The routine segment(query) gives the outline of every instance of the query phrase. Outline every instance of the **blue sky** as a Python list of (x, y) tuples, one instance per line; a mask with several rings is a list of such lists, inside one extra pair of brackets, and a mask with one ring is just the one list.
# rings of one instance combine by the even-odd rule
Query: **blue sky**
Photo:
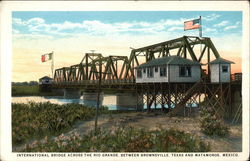
[(210, 37), (222, 57), (234, 61), (235, 63), (232, 68), (233, 71), (241, 71), (242, 23), (242, 13), (236, 11), (224, 12), (206, 11), (208, 12), (188, 11), (184, 12), (176, 11), (111, 11), (88, 11), (74, 12), (50, 11), (28, 12), (19, 11), (12, 13), (13, 53), (13, 81), (19, 81), (36, 80), (45, 75), (50, 73), (50, 62), (41, 63), (41, 55), (48, 52), (54, 51), (55, 63), (55, 68), (59, 68), (79, 63), (85, 53), (93, 50), (106, 56), (111, 55), (129, 56), (131, 51), (130, 47), (137, 48), (158, 43), (186, 35), (191, 36), (199, 36), (199, 30), (195, 30), (183, 31), (184, 21), (195, 19), (202, 17), (203, 36)]
[(13, 12), (13, 32), (21, 34), (34, 34), (51, 35), (55, 38), (62, 36), (73, 36), (70, 34), (85, 33), (94, 35), (117, 34), (155, 34), (165, 32), (180, 36), (185, 35), (198, 35), (198, 30), (183, 31), (183, 22), (192, 19), (202, 16), (203, 35), (208, 37), (216, 35), (219, 36), (233, 33), (241, 36), (242, 28), (241, 26), (242, 22), (242, 13), (235, 11), (226, 12), (216, 11), (164, 11), (123, 11), (125, 12), (117, 11), (103, 11), (69, 12), (22, 12)]

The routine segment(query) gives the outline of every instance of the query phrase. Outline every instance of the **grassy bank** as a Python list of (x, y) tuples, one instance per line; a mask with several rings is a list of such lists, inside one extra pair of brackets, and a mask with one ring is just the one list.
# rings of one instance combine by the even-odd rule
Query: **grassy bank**
[[(92, 108), (77, 104), (66, 104), (62, 105), (52, 104), (48, 102), (46, 103), (41, 103), (29, 102), (28, 104), (12, 103), (12, 140), (13, 146), (19, 145), (24, 143), (28, 143), (27, 146), (21, 151), (32, 152), (204, 152), (210, 150), (210, 146), (193, 135), (179, 130), (171, 129), (164, 129), (160, 127), (154, 130), (147, 130), (139, 128), (134, 128), (126, 125), (118, 124), (110, 128), (105, 129), (101, 128), (95, 133), (94, 131), (90, 131), (83, 135), (81, 135), (77, 132), (69, 133), (76, 122), (80, 120), (84, 121), (85, 120), (93, 119), (95, 115), (95, 108)], [(127, 111), (109, 111), (103, 106), (100, 110), (100, 114), (111, 114), (113, 115), (126, 112)], [(33, 144), (29, 144), (32, 139)], [(39, 141), (33, 141), (35, 140), (41, 140)]]
[[(86, 120), (94, 117), (95, 113), (95, 108), (88, 107), (78, 104), (67, 104), (61, 105), (48, 103), (39, 103), (29, 102), (28, 104), (18, 103), (12, 103), (12, 137), (13, 145), (24, 143), (26, 141), (31, 139), (40, 138), (47, 136), (59, 134), (72, 127), (73, 124), (78, 120)], [(108, 113), (107, 109), (101, 108), (99, 113)]]
[(39, 90), (39, 86), (37, 85), (12, 85), (12, 96), (53, 96), (58, 95), (58, 94), (51, 92), (40, 92)]
[(62, 134), (53, 140), (49, 140), (46, 137), (44, 142), (34, 142), (31, 146), (27, 146), (24, 151), (31, 152), (205, 152), (210, 150), (210, 146), (199, 139), (190, 134), (188, 134), (182, 131), (172, 129), (168, 130), (163, 129), (159, 129), (152, 131), (146, 131), (141, 129), (129, 127), (114, 127), (111, 129), (99, 129), (96, 133), (93, 131), (81, 137), (78, 133), (74, 133), (69, 136)]

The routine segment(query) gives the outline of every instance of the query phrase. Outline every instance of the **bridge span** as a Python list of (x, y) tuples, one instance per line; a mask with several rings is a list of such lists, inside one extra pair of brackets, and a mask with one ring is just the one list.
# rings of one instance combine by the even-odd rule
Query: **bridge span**
[[(99, 53), (86, 53), (80, 63), (67, 67), (56, 69), (54, 73), (54, 81), (52, 85), (54, 89), (63, 89), (66, 97), (67, 96), (79, 97), (84, 92), (86, 96), (95, 97), (95, 93), (99, 90), (106, 91), (111, 90), (119, 94), (116, 101), (123, 105), (133, 106), (138, 110), (142, 110), (145, 105), (148, 111), (152, 110), (158, 104), (162, 105), (162, 111), (171, 111), (175, 114), (185, 113), (186, 107), (193, 104), (200, 105), (205, 103), (208, 106), (214, 107), (222, 117), (228, 117), (232, 118), (236, 117), (235, 114), (241, 108), (240, 101), (236, 101), (236, 99), (241, 99), (241, 73), (232, 74), (231, 80), (228, 82), (211, 82), (211, 69), (210, 64), (211, 60), (221, 58), (219, 53), (210, 38), (204, 37), (183, 36), (179, 38), (159, 43), (136, 49), (132, 49), (129, 57), (125, 56), (114, 56), (116, 55), (104, 56)], [(185, 82), (172, 82), (140, 83), (136, 83), (135, 67), (155, 59), (163, 57), (173, 56), (174, 55), (200, 63), (201, 63), (201, 79), (197, 82), (193, 82), (189, 83)], [(236, 92), (239, 96), (235, 96)]]

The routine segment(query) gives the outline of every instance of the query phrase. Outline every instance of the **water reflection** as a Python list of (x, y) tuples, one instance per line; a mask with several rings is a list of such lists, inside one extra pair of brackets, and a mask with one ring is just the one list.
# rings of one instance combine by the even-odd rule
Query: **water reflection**
[[(55, 104), (63, 104), (72, 103), (83, 104), (92, 107), (96, 107), (97, 103), (95, 100), (83, 100), (83, 96), (79, 99), (66, 99), (62, 96), (25, 96), (23, 97), (12, 97), (12, 102), (15, 103), (27, 103), (31, 101), (38, 102), (46, 102), (48, 101)], [(109, 110), (135, 110), (135, 108), (131, 108), (118, 106), (116, 104), (116, 95), (104, 95), (103, 99), (100, 103), (101, 106), (104, 106), (108, 107)], [(156, 107), (153, 103), (151, 107), (152, 108), (160, 109), (162, 108), (160, 104), (157, 104)], [(196, 104), (190, 104), (186, 106), (193, 107), (198, 107), (198, 105)], [(147, 109), (147, 105), (144, 105), (143, 109)], [(170, 108), (174, 108), (174, 104), (173, 106), (172, 104)], [(168, 108), (167, 104), (166, 106), (165, 104), (165, 108)]]
[[(82, 96), (80, 99), (66, 99), (62, 96), (24, 96), (22, 97), (12, 97), (12, 103), (27, 103), (31, 101), (38, 102), (46, 102), (48, 101), (55, 104), (62, 104), (73, 103), (82, 104), (93, 107), (96, 107), (97, 103), (95, 100), (83, 100)], [(105, 106), (108, 107), (109, 110), (135, 110), (135, 108), (131, 108), (116, 106), (116, 96), (114, 95), (104, 95), (104, 97), (102, 101), (100, 103), (101, 106)]]

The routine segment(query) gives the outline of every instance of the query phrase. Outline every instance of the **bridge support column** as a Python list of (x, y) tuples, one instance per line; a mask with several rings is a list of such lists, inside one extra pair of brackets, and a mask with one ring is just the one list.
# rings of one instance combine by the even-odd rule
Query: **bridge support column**
[(52, 93), (53, 93), (59, 96), (64, 96), (64, 89), (52, 89)]
[(123, 93), (117, 93), (116, 96), (116, 101), (117, 109), (125, 107), (123, 108), (133, 108), (138, 110), (143, 109), (143, 98), (141, 97), (137, 97), (136, 93), (132, 92), (127, 92)]
[(71, 99), (79, 99), (81, 96), (81, 91), (78, 89), (65, 89), (63, 90), (64, 94), (64, 98)]
[[(96, 92), (83, 92), (83, 101), (85, 105), (91, 106), (95, 106), (97, 105), (97, 101), (98, 93)], [(102, 106), (104, 95), (104, 94), (102, 91), (100, 94), (100, 99), (99, 97), (100, 102), (99, 107)]]

